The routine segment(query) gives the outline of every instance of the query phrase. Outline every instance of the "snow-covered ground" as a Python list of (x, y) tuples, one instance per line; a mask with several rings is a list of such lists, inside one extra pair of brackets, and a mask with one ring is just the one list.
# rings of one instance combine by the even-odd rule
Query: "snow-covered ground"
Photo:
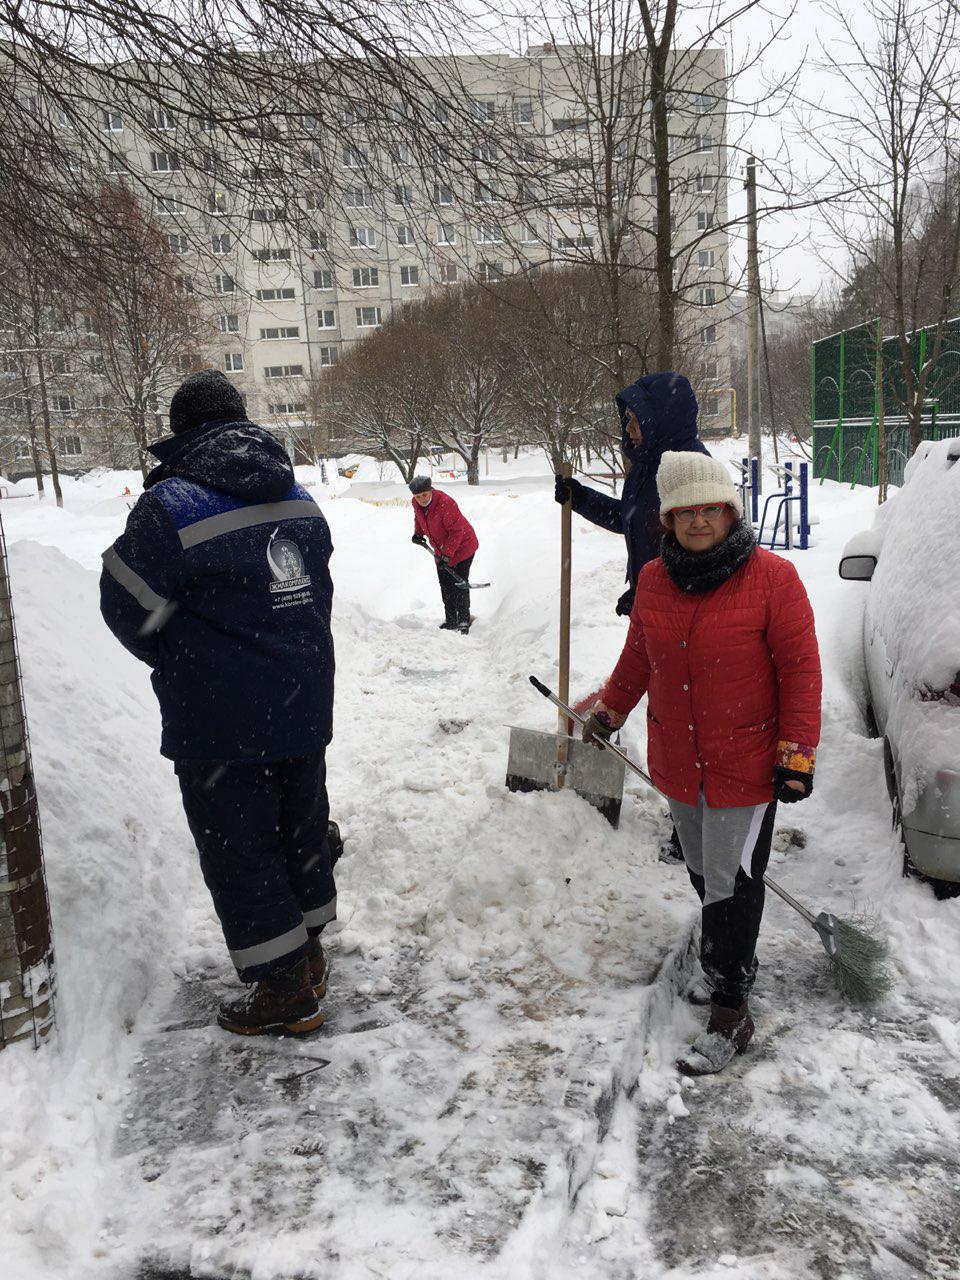
[[(37, 504), (25, 483), (0, 508), (8, 538), (54, 918), (59, 989), (59, 1047), (0, 1054), (0, 1255), (4, 1280), (327, 1280), (566, 1280), (569, 1276), (633, 1280), (956, 1277), (960, 1274), (960, 901), (937, 902), (926, 886), (901, 879), (877, 743), (864, 737), (851, 689), (864, 587), (840, 581), (835, 570), (846, 537), (871, 522), (876, 493), (827, 484), (813, 491), (816, 547), (793, 555), (814, 602), (825, 667), (824, 737), (812, 799), (783, 811), (771, 873), (817, 910), (875, 909), (890, 934), (896, 985), (875, 1011), (848, 1010), (829, 986), (816, 936), (775, 899), (767, 904), (756, 998), (758, 1039), (722, 1077), (681, 1083), (672, 1062), (703, 1016), (679, 999), (699, 913), (684, 872), (656, 860), (666, 806), (630, 780), (618, 831), (573, 795), (511, 794), (503, 788), (509, 724), (552, 730), (556, 717), (526, 681), (556, 672), (559, 516), (546, 463), (531, 454), (492, 464), (479, 489), (448, 483), (482, 539), (472, 576), (493, 586), (473, 596), (477, 623), (469, 638), (438, 631), (439, 595), (431, 562), (413, 545), (408, 495), (387, 470), (365, 462), (351, 484), (313, 482), (334, 533), (338, 668), (335, 740), (328, 754), (333, 812), (346, 832), (326, 1029), (306, 1043), (235, 1040), (212, 1026), (213, 1009), (233, 979), (181, 812), (172, 769), (156, 752), (160, 725), (145, 669), (121, 651), (98, 618), (98, 556), (120, 531), (140, 479), (112, 472), (67, 482), (64, 510)], [(626, 633), (612, 606), (623, 587), (623, 542), (575, 518), (572, 689), (591, 691), (612, 667)], [(644, 716), (633, 716), (624, 739), (642, 760)]]

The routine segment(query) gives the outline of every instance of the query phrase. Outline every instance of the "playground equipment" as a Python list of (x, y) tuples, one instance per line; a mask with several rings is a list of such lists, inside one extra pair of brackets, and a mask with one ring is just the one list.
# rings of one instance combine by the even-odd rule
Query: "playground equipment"
[[(805, 550), (809, 548), (810, 521), (809, 508), (809, 463), (801, 462), (796, 472), (793, 461), (789, 461), (773, 468), (782, 486), (780, 490), (766, 496), (761, 514), (759, 504), (759, 459), (741, 458), (739, 487), (744, 514), (749, 516), (756, 533), (758, 544), (772, 550), (780, 549), (789, 550), (794, 549), (794, 527), (798, 531), (796, 549)], [(768, 514), (773, 503), (776, 504), (772, 530), (769, 534), (769, 541), (765, 541)]]

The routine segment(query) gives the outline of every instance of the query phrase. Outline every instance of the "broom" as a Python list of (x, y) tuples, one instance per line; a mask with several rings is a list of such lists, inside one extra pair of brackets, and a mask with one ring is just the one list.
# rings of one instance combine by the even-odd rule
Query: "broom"
[[(877, 934), (874, 921), (864, 913), (852, 919), (843, 919), (826, 912), (815, 915), (771, 878), (764, 874), (764, 884), (802, 916), (817, 933), (829, 960), (834, 978), (842, 995), (852, 1003), (860, 1004), (878, 1001), (891, 989), (892, 977), (887, 965), (888, 947), (886, 940)], [(596, 739), (597, 745), (611, 752), (654, 790), (658, 790), (652, 780), (621, 748), (606, 740)], [(582, 727), (586, 723), (584, 718), (560, 700), (552, 691), (532, 675), (528, 678), (535, 689)]]

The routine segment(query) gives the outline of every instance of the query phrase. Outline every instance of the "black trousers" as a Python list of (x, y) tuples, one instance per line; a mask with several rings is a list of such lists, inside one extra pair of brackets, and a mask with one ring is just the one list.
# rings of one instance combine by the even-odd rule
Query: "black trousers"
[[(437, 560), (437, 569), (444, 609), (446, 623), (453, 627), (470, 623), (470, 592), (457, 586), (447, 569)], [(469, 572), (474, 558), (473, 555), (456, 565), (451, 566), (458, 577), (465, 581), (469, 581)]]
[(308, 937), (316, 935), (336, 916), (336, 893), (327, 834), (329, 807), (326, 790), (325, 757), (322, 752), (269, 764), (176, 761), (175, 766), (187, 820), (199, 852), (201, 869), (221, 925), (230, 954), (241, 980), (251, 982), (288, 967), (307, 950)]

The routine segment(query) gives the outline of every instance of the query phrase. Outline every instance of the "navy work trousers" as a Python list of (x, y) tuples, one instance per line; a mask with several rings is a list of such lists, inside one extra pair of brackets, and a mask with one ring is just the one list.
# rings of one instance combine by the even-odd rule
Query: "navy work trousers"
[(186, 816), (199, 852), (201, 869), (223, 929), (226, 944), (241, 980), (249, 983), (288, 967), (307, 951), (308, 937), (316, 935), (336, 916), (336, 893), (327, 834), (329, 812), (324, 752), (267, 764), (183, 761), (174, 762)]

